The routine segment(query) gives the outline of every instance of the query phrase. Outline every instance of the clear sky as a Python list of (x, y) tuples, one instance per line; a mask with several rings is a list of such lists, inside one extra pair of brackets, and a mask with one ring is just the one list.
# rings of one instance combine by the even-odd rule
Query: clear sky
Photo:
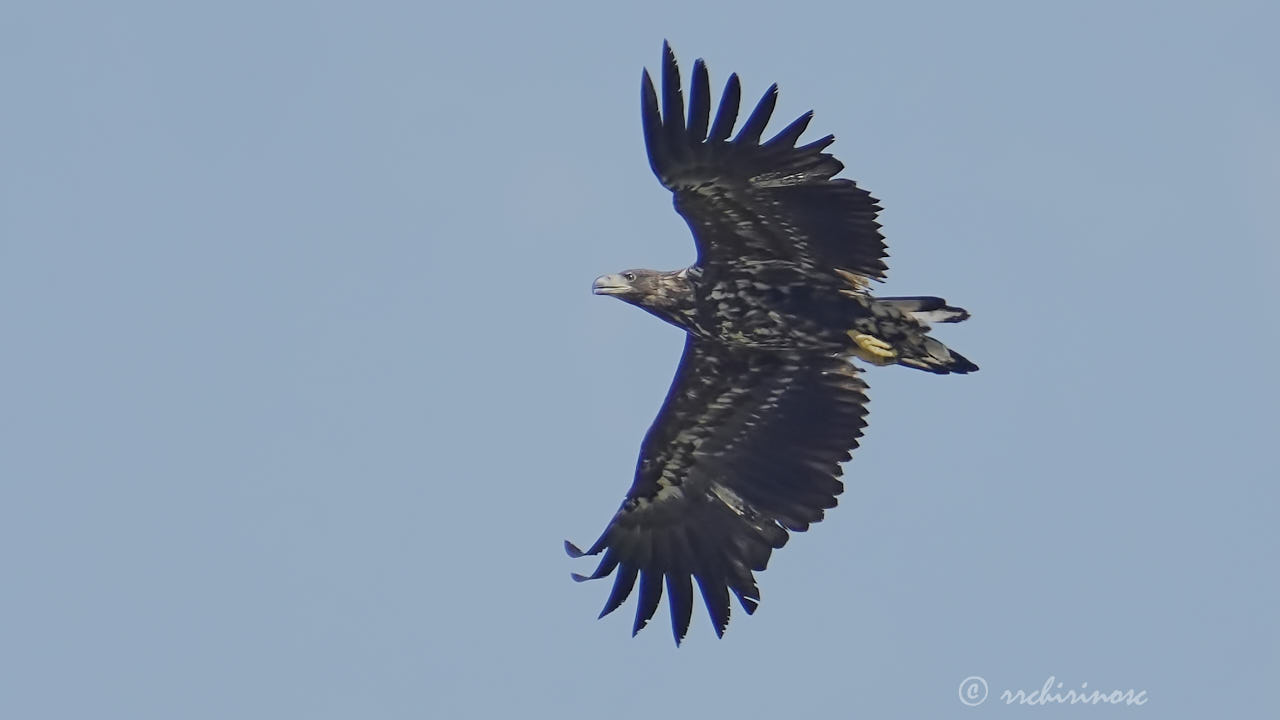
[[(0, 10), (0, 716), (34, 718), (856, 717), (1258, 717), (1274, 705), (1280, 641), (1276, 467), (1280, 156), (1280, 11), (1274, 3), (783, 2), (509, 3), (17, 3)], [(815, 109), (809, 139), (832, 131), (847, 173), (879, 196), (891, 254), (887, 294), (939, 293), (974, 315), (938, 335), (983, 367), (967, 378), (873, 367), (870, 427), (847, 472), (839, 508), (772, 558), (755, 617), (738, 612), (720, 641), (699, 605), (685, 646), (674, 648), (664, 607), (649, 630), (629, 638), (632, 606), (597, 622), (609, 582), (575, 585), (561, 540), (594, 541), (629, 485), (640, 440), (664, 396), (683, 342), (679, 330), (588, 289), (594, 276), (628, 267), (679, 268), (693, 259), (689, 234), (646, 164), (639, 125), (639, 70), (656, 67), (666, 37), (686, 69), (702, 55), (717, 87), (736, 70), (750, 102), (772, 81), (781, 84), (778, 121)], [(1000, 691), (1040, 689), (1051, 675), (1066, 688), (1146, 690), (1143, 709), (1005, 707)], [(977, 674), (992, 696), (976, 710), (959, 703), (959, 683)]]

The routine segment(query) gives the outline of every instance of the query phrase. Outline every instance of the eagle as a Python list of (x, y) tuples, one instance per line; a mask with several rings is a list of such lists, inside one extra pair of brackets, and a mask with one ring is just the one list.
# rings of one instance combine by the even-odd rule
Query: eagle
[(686, 114), (679, 67), (669, 43), (663, 45), (661, 104), (647, 69), (641, 83), (642, 128), (650, 166), (692, 232), (698, 258), (691, 266), (672, 271), (632, 269), (594, 279), (593, 293), (616, 297), (684, 330), (684, 352), (663, 405), (642, 442), (633, 483), (600, 538), (585, 551), (567, 540), (564, 547), (571, 557), (603, 554), (591, 575), (573, 574), (578, 582), (616, 575), (600, 618), (619, 608), (639, 584), (633, 636), (654, 616), (666, 587), (674, 639), (679, 646), (690, 625), (696, 582), (717, 636), (722, 636), (730, 620), (730, 593), (749, 615), (761, 600), (754, 573), (765, 569), (773, 551), (824, 517), (843, 489), (841, 464), (850, 459), (866, 424), (867, 388), (852, 358), (877, 366), (900, 365), (939, 374), (974, 372), (978, 366), (929, 335), (930, 323), (963, 321), (969, 313), (937, 297), (874, 297), (869, 282), (884, 279), (886, 248), (877, 218), (879, 201), (852, 180), (835, 177), (845, 166), (826, 151), (834, 135), (797, 145), (813, 115), (808, 111), (765, 142), (761, 139), (779, 96), (775, 83), (765, 93), (734, 135), (742, 90), (736, 74), (730, 75), (712, 120), (708, 71), (702, 59), (694, 61)]

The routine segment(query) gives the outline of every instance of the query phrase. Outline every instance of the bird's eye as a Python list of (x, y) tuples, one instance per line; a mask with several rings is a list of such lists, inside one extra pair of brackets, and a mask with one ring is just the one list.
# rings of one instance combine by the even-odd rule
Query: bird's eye
[(629, 282), (633, 282), (637, 279), (635, 273), (631, 272), (627, 272), (623, 274), (624, 279)]

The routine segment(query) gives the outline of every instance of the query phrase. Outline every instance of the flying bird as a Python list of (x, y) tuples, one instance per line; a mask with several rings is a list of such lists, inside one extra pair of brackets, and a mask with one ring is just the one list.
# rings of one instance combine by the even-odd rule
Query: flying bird
[(708, 71), (701, 58), (693, 64), (687, 113), (674, 51), (664, 42), (660, 100), (647, 70), (642, 77), (642, 125), (650, 165), (692, 232), (698, 256), (694, 265), (673, 271), (635, 269), (596, 278), (592, 292), (618, 298), (681, 328), (686, 334), (683, 354), (666, 399), (642, 442), (633, 484), (600, 538), (585, 551), (566, 541), (571, 557), (603, 554), (595, 571), (577, 581), (616, 576), (601, 617), (619, 608), (639, 584), (633, 636), (654, 616), (666, 587), (676, 644), (686, 635), (691, 619), (696, 581), (717, 635), (722, 636), (730, 619), (730, 593), (750, 615), (761, 600), (753, 572), (764, 570), (772, 552), (822, 518), (844, 488), (839, 478), (866, 425), (866, 386), (851, 358), (879, 366), (901, 365), (938, 374), (974, 372), (977, 366), (929, 335), (930, 323), (963, 321), (969, 314), (937, 297), (873, 297), (869, 281), (884, 279), (886, 250), (877, 217), (879, 202), (852, 180), (834, 177), (845, 166), (824, 150), (834, 142), (833, 134), (797, 146), (813, 115), (806, 112), (767, 141), (760, 141), (779, 94), (771, 85), (734, 135), (741, 93), (738, 76), (730, 75), (712, 120)]

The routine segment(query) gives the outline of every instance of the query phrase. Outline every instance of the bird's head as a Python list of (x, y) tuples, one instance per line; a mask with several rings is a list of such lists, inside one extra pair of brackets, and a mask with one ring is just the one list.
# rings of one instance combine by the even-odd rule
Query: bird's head
[(632, 269), (613, 274), (604, 275), (595, 279), (592, 293), (599, 295), (610, 295), (684, 327), (680, 317), (692, 310), (694, 303), (694, 291), (686, 270), (667, 272), (642, 269)]
[(643, 269), (632, 269), (613, 274), (602, 275), (594, 280), (592, 288), (593, 293), (599, 295), (611, 295), (627, 302), (639, 303), (645, 298), (660, 294), (662, 290), (662, 273)]

